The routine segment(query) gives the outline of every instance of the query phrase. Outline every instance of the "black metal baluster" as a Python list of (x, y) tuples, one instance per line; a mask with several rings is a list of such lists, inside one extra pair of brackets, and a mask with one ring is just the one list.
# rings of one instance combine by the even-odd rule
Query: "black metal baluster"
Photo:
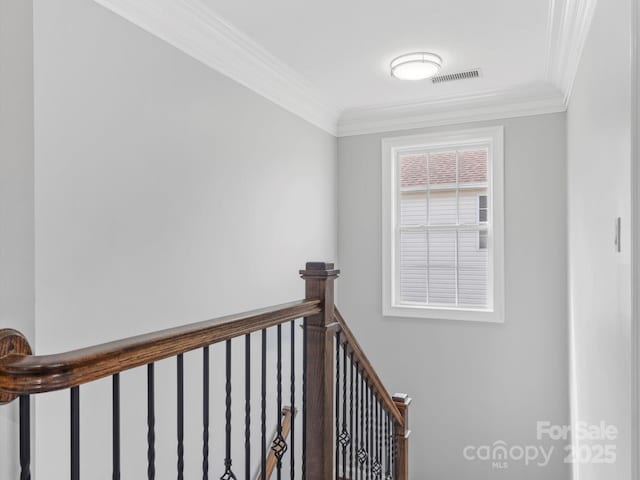
[(179, 354), (177, 357), (177, 476), (178, 480), (184, 480), (184, 362), (183, 355)]
[(394, 420), (390, 413), (388, 416), (389, 430), (389, 436), (387, 437), (389, 440), (389, 444), (387, 447), (387, 452), (389, 465), (387, 477), (390, 479), (395, 478), (395, 471), (393, 468), (393, 438), (394, 440), (393, 430)]
[(251, 480), (251, 465), (250, 438), (251, 422), (250, 418), (251, 406), (250, 402), (251, 398), (251, 338), (250, 334), (246, 334), (245, 337), (245, 480)]
[(373, 408), (372, 416), (373, 424), (373, 441), (374, 463), (374, 467), (373, 474), (375, 479), (378, 479), (379, 475), (379, 463), (378, 440), (379, 435), (378, 426), (378, 409), (379, 405), (376, 393), (374, 391), (372, 396)]
[(356, 411), (355, 418), (355, 437), (354, 442), (357, 448), (356, 453), (356, 458), (357, 462), (356, 467), (355, 479), (358, 480), (359, 476), (360, 468), (357, 467), (362, 464), (360, 462), (361, 432), (359, 427), (361, 422), (362, 411), (360, 407), (360, 387), (361, 379), (359, 367), (359, 362), (356, 365), (356, 374), (355, 389), (356, 387), (355, 398)]
[(370, 393), (371, 408), (370, 412), (371, 418), (370, 416), (371, 426), (370, 434), (371, 450), (371, 460), (370, 464), (371, 472), (371, 477), (375, 480), (377, 477), (377, 461), (376, 438), (376, 409), (375, 394), (373, 393), (373, 389), (371, 386)]
[(155, 403), (154, 370), (154, 364), (152, 363), (147, 365), (147, 387), (148, 413), (147, 418), (148, 432), (147, 436), (148, 448), (147, 454), (148, 464), (147, 474), (149, 480), (155, 480)]
[(209, 346), (203, 347), (203, 413), (203, 441), (202, 454), (203, 458), (202, 462), (203, 480), (209, 480), (209, 440), (210, 418), (210, 350)]
[(370, 432), (371, 429), (369, 419), (369, 385), (365, 379), (364, 387), (365, 385), (365, 398), (364, 431), (365, 429), (364, 440), (365, 448), (367, 451), (367, 462), (365, 465), (365, 470), (366, 478), (370, 480), (371, 478), (371, 445), (369, 441), (371, 437)]
[(386, 465), (385, 446), (386, 430), (385, 426), (386, 422), (385, 417), (385, 411), (384, 407), (381, 401), (380, 406), (380, 435), (379, 444), (381, 471), (381, 478), (386, 479)]
[(378, 444), (379, 458), (379, 462), (381, 466), (381, 470), (380, 474), (381, 478), (384, 478), (384, 447), (383, 449), (384, 441), (384, 432), (385, 434), (384, 425), (384, 411), (382, 403), (380, 401), (379, 406), (379, 432)]
[(73, 387), (70, 392), (71, 402), (71, 463), (70, 467), (71, 475), (71, 480), (80, 480), (80, 423), (79, 412), (80, 406), (79, 391), (79, 387)]
[(393, 456), (392, 452), (393, 448), (393, 422), (394, 422), (393, 418), (390, 413), (388, 416), (389, 428), (389, 436), (387, 437), (389, 440), (389, 444), (387, 448), (387, 452), (389, 465), (388, 471), (387, 478), (391, 479), (395, 477), (393, 466)]
[(377, 480), (377, 467), (378, 463), (377, 448), (377, 424), (376, 420), (377, 404), (375, 394), (372, 387), (371, 390), (371, 464), (372, 478)]
[(352, 350), (350, 358), (350, 386), (349, 393), (350, 397), (349, 402), (349, 432), (351, 437), (349, 447), (350, 450), (349, 455), (349, 476), (348, 478), (352, 479), (353, 475), (353, 464), (354, 442), (355, 439), (354, 434), (353, 424), (354, 420), (353, 403), (354, 383), (354, 353)]
[(394, 426), (395, 422), (394, 418), (390, 415), (389, 424), (389, 440), (390, 470), (390, 477), (395, 479), (395, 467), (393, 455), (393, 448), (395, 436)]
[(381, 402), (380, 411), (380, 426), (381, 424), (380, 449), (381, 455), (380, 460), (382, 468), (381, 473), (381, 477), (385, 480), (387, 479), (386, 470), (387, 472), (386, 451), (386, 426), (387, 422), (386, 417), (386, 410), (383, 404)]
[(307, 440), (306, 442), (307, 434), (307, 413), (306, 409), (307, 387), (307, 344), (308, 340), (307, 331), (307, 320), (303, 319), (303, 348), (302, 385), (302, 441), (302, 453), (301, 476), (302, 480), (306, 480), (306, 452)]
[(378, 405), (377, 396), (372, 386), (372, 420), (373, 424), (372, 441), (372, 449), (374, 458), (373, 467), (373, 478), (377, 480), (379, 472), (379, 467), (378, 442)]
[(226, 343), (226, 417), (225, 440), (225, 458), (224, 462), (225, 470), (224, 474), (221, 476), (221, 480), (224, 480), (237, 479), (231, 469), (232, 464), (231, 451), (231, 408), (232, 404), (231, 389), (231, 376), (232, 372), (231, 365), (232, 355), (231, 344), (231, 340), (227, 340)]
[(360, 382), (360, 387), (359, 391), (360, 395), (360, 409), (359, 414), (360, 424), (359, 443), (358, 458), (360, 465), (360, 480), (364, 480), (364, 471), (366, 460), (367, 452), (366, 454), (365, 442), (366, 438), (364, 425), (365, 411), (365, 403), (364, 399), (365, 397), (364, 378), (361, 373), (359, 384)]
[(372, 420), (373, 412), (373, 393), (369, 384), (367, 384), (367, 422), (368, 440), (367, 438), (368, 446), (368, 476), (369, 480), (373, 479), (372, 478), (373, 470), (373, 466), (375, 458), (375, 454), (373, 448), (373, 424)]
[(375, 479), (379, 479), (380, 468), (378, 446), (379, 431), (378, 426), (378, 415), (379, 405), (378, 398), (372, 387), (372, 398), (373, 410), (372, 414), (373, 428), (373, 433), (372, 437), (373, 445), (372, 449), (374, 453), (375, 458), (373, 466), (373, 475)]
[(381, 467), (381, 473), (380, 471), (381, 478), (384, 478), (384, 466), (385, 462), (384, 453), (384, 441), (385, 437), (384, 420), (384, 408), (382, 403), (380, 400), (379, 413), (380, 417), (379, 418), (380, 431), (379, 442), (379, 460)]
[(290, 354), (291, 354), (290, 365), (290, 398), (291, 410), (290, 433), (290, 479), (293, 480), (295, 477), (295, 419), (296, 415), (295, 402), (295, 320), (292, 320), (290, 326), (291, 331), (290, 335), (291, 337), (290, 341), (291, 347)]
[(342, 446), (342, 468), (343, 478), (347, 478), (346, 469), (347, 447), (350, 442), (350, 435), (347, 429), (347, 355), (347, 345), (346, 343), (342, 346), (343, 360), (343, 366), (342, 407), (342, 430), (339, 438)]
[(385, 476), (387, 480), (391, 479), (390, 471), (391, 473), (390, 462), (390, 453), (389, 449), (390, 445), (390, 417), (389, 413), (385, 408)]
[(365, 434), (364, 439), (365, 451), (367, 452), (365, 465), (365, 469), (366, 477), (370, 480), (370, 474), (369, 467), (370, 459), (369, 438), (369, 403), (368, 384), (365, 379), (363, 393), (365, 397), (365, 417), (364, 415), (365, 423)]
[(380, 446), (380, 434), (381, 436), (380, 427), (380, 401), (377, 397), (376, 400), (376, 459), (376, 467), (377, 471), (376, 473), (376, 477), (380, 477), (380, 473), (382, 473), (382, 468), (381, 470), (382, 464)]
[(266, 329), (262, 329), (262, 349), (261, 388), (261, 476), (262, 480), (266, 480), (266, 460), (267, 456), (266, 429), (266, 359), (267, 337)]
[(281, 326), (280, 323), (277, 327), (277, 414), (276, 418), (278, 419), (277, 428), (277, 435), (271, 448), (275, 455), (277, 460), (277, 480), (281, 480), (282, 476), (282, 457), (287, 449), (287, 445), (282, 433), (282, 335)]
[(20, 480), (31, 480), (30, 463), (31, 465), (31, 434), (30, 397), (27, 395), (21, 395), (19, 398), (19, 436), (20, 434), (19, 440), (20, 444), (19, 448), (20, 464)]
[(390, 413), (385, 409), (385, 463), (386, 466), (385, 471), (385, 476), (387, 480), (391, 480), (391, 461), (390, 448), (391, 440), (390, 436), (391, 434)]
[(362, 426), (361, 424), (362, 438), (362, 449), (364, 453), (363, 469), (362, 474), (362, 480), (367, 479), (367, 472), (368, 454), (367, 450), (368, 442), (368, 431), (367, 427), (368, 405), (366, 390), (367, 386), (366, 381), (363, 377), (361, 395), (363, 414), (361, 418)]
[(121, 454), (120, 447), (120, 377), (118, 372), (112, 376), (112, 464), (112, 480), (120, 480), (121, 476), (120, 467), (121, 462), (120, 459)]
[(391, 437), (392, 444), (392, 450), (391, 454), (392, 454), (393, 477), (396, 478), (398, 477), (397, 454), (397, 446), (398, 438), (396, 434), (396, 430), (395, 419), (392, 425), (392, 439)]
[(335, 430), (336, 434), (335, 453), (335, 479), (339, 480), (339, 447), (340, 443), (339, 438), (340, 400), (340, 372), (341, 374), (340, 365), (340, 330), (336, 334), (336, 355), (335, 353), (336, 361), (335, 388)]
[(380, 400), (376, 397), (376, 429), (377, 451), (377, 455), (376, 462), (377, 472), (376, 476), (379, 478), (382, 472), (381, 437), (382, 434), (381, 429), (381, 407)]

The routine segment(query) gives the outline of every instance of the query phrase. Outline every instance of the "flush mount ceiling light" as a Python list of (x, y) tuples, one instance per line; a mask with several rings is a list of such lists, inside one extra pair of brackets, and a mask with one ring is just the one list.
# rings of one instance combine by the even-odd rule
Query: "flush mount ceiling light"
[(391, 75), (396, 78), (404, 80), (421, 80), (429, 78), (435, 75), (440, 69), (442, 65), (442, 58), (436, 54), (425, 52), (418, 52), (402, 55), (397, 57), (391, 61), (390, 68)]

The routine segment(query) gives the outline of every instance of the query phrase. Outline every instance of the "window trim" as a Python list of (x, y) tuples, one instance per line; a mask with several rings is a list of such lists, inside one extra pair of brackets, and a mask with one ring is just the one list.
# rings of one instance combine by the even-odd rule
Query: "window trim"
[[(504, 322), (504, 126), (499, 126), (386, 138), (382, 138), (382, 310), (383, 316), (451, 320), (494, 322), (499, 323)], [(490, 180), (489, 191), (492, 238), (489, 250), (489, 308), (478, 308), (400, 304), (395, 300), (398, 282), (396, 264), (398, 237), (396, 226), (398, 215), (397, 154), (424, 149), (461, 147), (476, 145), (480, 143), (489, 145), (491, 161), (488, 166)]]

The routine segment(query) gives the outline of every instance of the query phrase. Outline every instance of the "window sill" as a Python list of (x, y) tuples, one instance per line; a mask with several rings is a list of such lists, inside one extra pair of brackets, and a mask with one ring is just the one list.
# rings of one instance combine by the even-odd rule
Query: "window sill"
[(497, 323), (504, 323), (504, 319), (502, 314), (494, 309), (446, 307), (411, 305), (399, 305), (387, 305), (383, 306), (383, 317), (410, 318), (417, 318), (441, 320), (452, 320), (482, 322)]

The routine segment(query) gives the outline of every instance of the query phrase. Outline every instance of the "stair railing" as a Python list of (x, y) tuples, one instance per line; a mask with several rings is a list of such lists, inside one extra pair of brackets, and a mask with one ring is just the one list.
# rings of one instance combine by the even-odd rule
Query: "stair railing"
[[(80, 434), (80, 386), (108, 377), (112, 377), (112, 479), (121, 479), (121, 439), (120, 375), (134, 368), (145, 367), (147, 376), (147, 479), (156, 477), (155, 385), (157, 380), (154, 365), (162, 359), (176, 358), (177, 429), (176, 472), (179, 480), (184, 478), (184, 409), (184, 354), (202, 350), (202, 479), (210, 477), (210, 411), (210, 350), (217, 344), (224, 344), (225, 360), (224, 464), (218, 468), (222, 480), (237, 479), (232, 462), (232, 423), (232, 391), (232, 346), (244, 340), (244, 403), (244, 478), (251, 480), (253, 423), (251, 416), (251, 397), (258, 389), (251, 379), (260, 385), (260, 433), (259, 472), (269, 472), (261, 478), (266, 480), (274, 469), (266, 461), (275, 455), (278, 480), (284, 475), (313, 480), (347, 479), (362, 480), (408, 480), (408, 399), (406, 395), (390, 395), (334, 304), (334, 282), (339, 273), (331, 263), (311, 262), (300, 273), (306, 284), (304, 300), (159, 331), (55, 355), (33, 355), (27, 339), (19, 332), (9, 329), (0, 330), (0, 405), (19, 399), (20, 434), (19, 443), (20, 480), (31, 480), (31, 435), (30, 400), (32, 395), (61, 390), (70, 391), (70, 479), (81, 480)], [(302, 393), (300, 427), (295, 415), (291, 415), (286, 426), (278, 419), (275, 439), (267, 444), (267, 347), (269, 338), (276, 343), (276, 405), (268, 405), (282, 415), (284, 394), (292, 412), (296, 412), (297, 385)], [(260, 375), (252, 378), (251, 341), (260, 336)], [(288, 358), (283, 358), (283, 327), (289, 327)], [(288, 363), (289, 379), (283, 382), (283, 360)], [(301, 351), (296, 346), (298, 327), (302, 327)], [(296, 370), (302, 370), (302, 379), (295, 377)], [(284, 466), (285, 453), (289, 464)]]
[(271, 448), (266, 461), (266, 476), (260, 470), (254, 480), (269, 480), (271, 477), (278, 464), (278, 457), (276, 453), (281, 447), (281, 437), (286, 441), (291, 430), (292, 421), (297, 412), (291, 409), (291, 407), (285, 406), (282, 410), (282, 416), (278, 425), (273, 440), (272, 438)]

